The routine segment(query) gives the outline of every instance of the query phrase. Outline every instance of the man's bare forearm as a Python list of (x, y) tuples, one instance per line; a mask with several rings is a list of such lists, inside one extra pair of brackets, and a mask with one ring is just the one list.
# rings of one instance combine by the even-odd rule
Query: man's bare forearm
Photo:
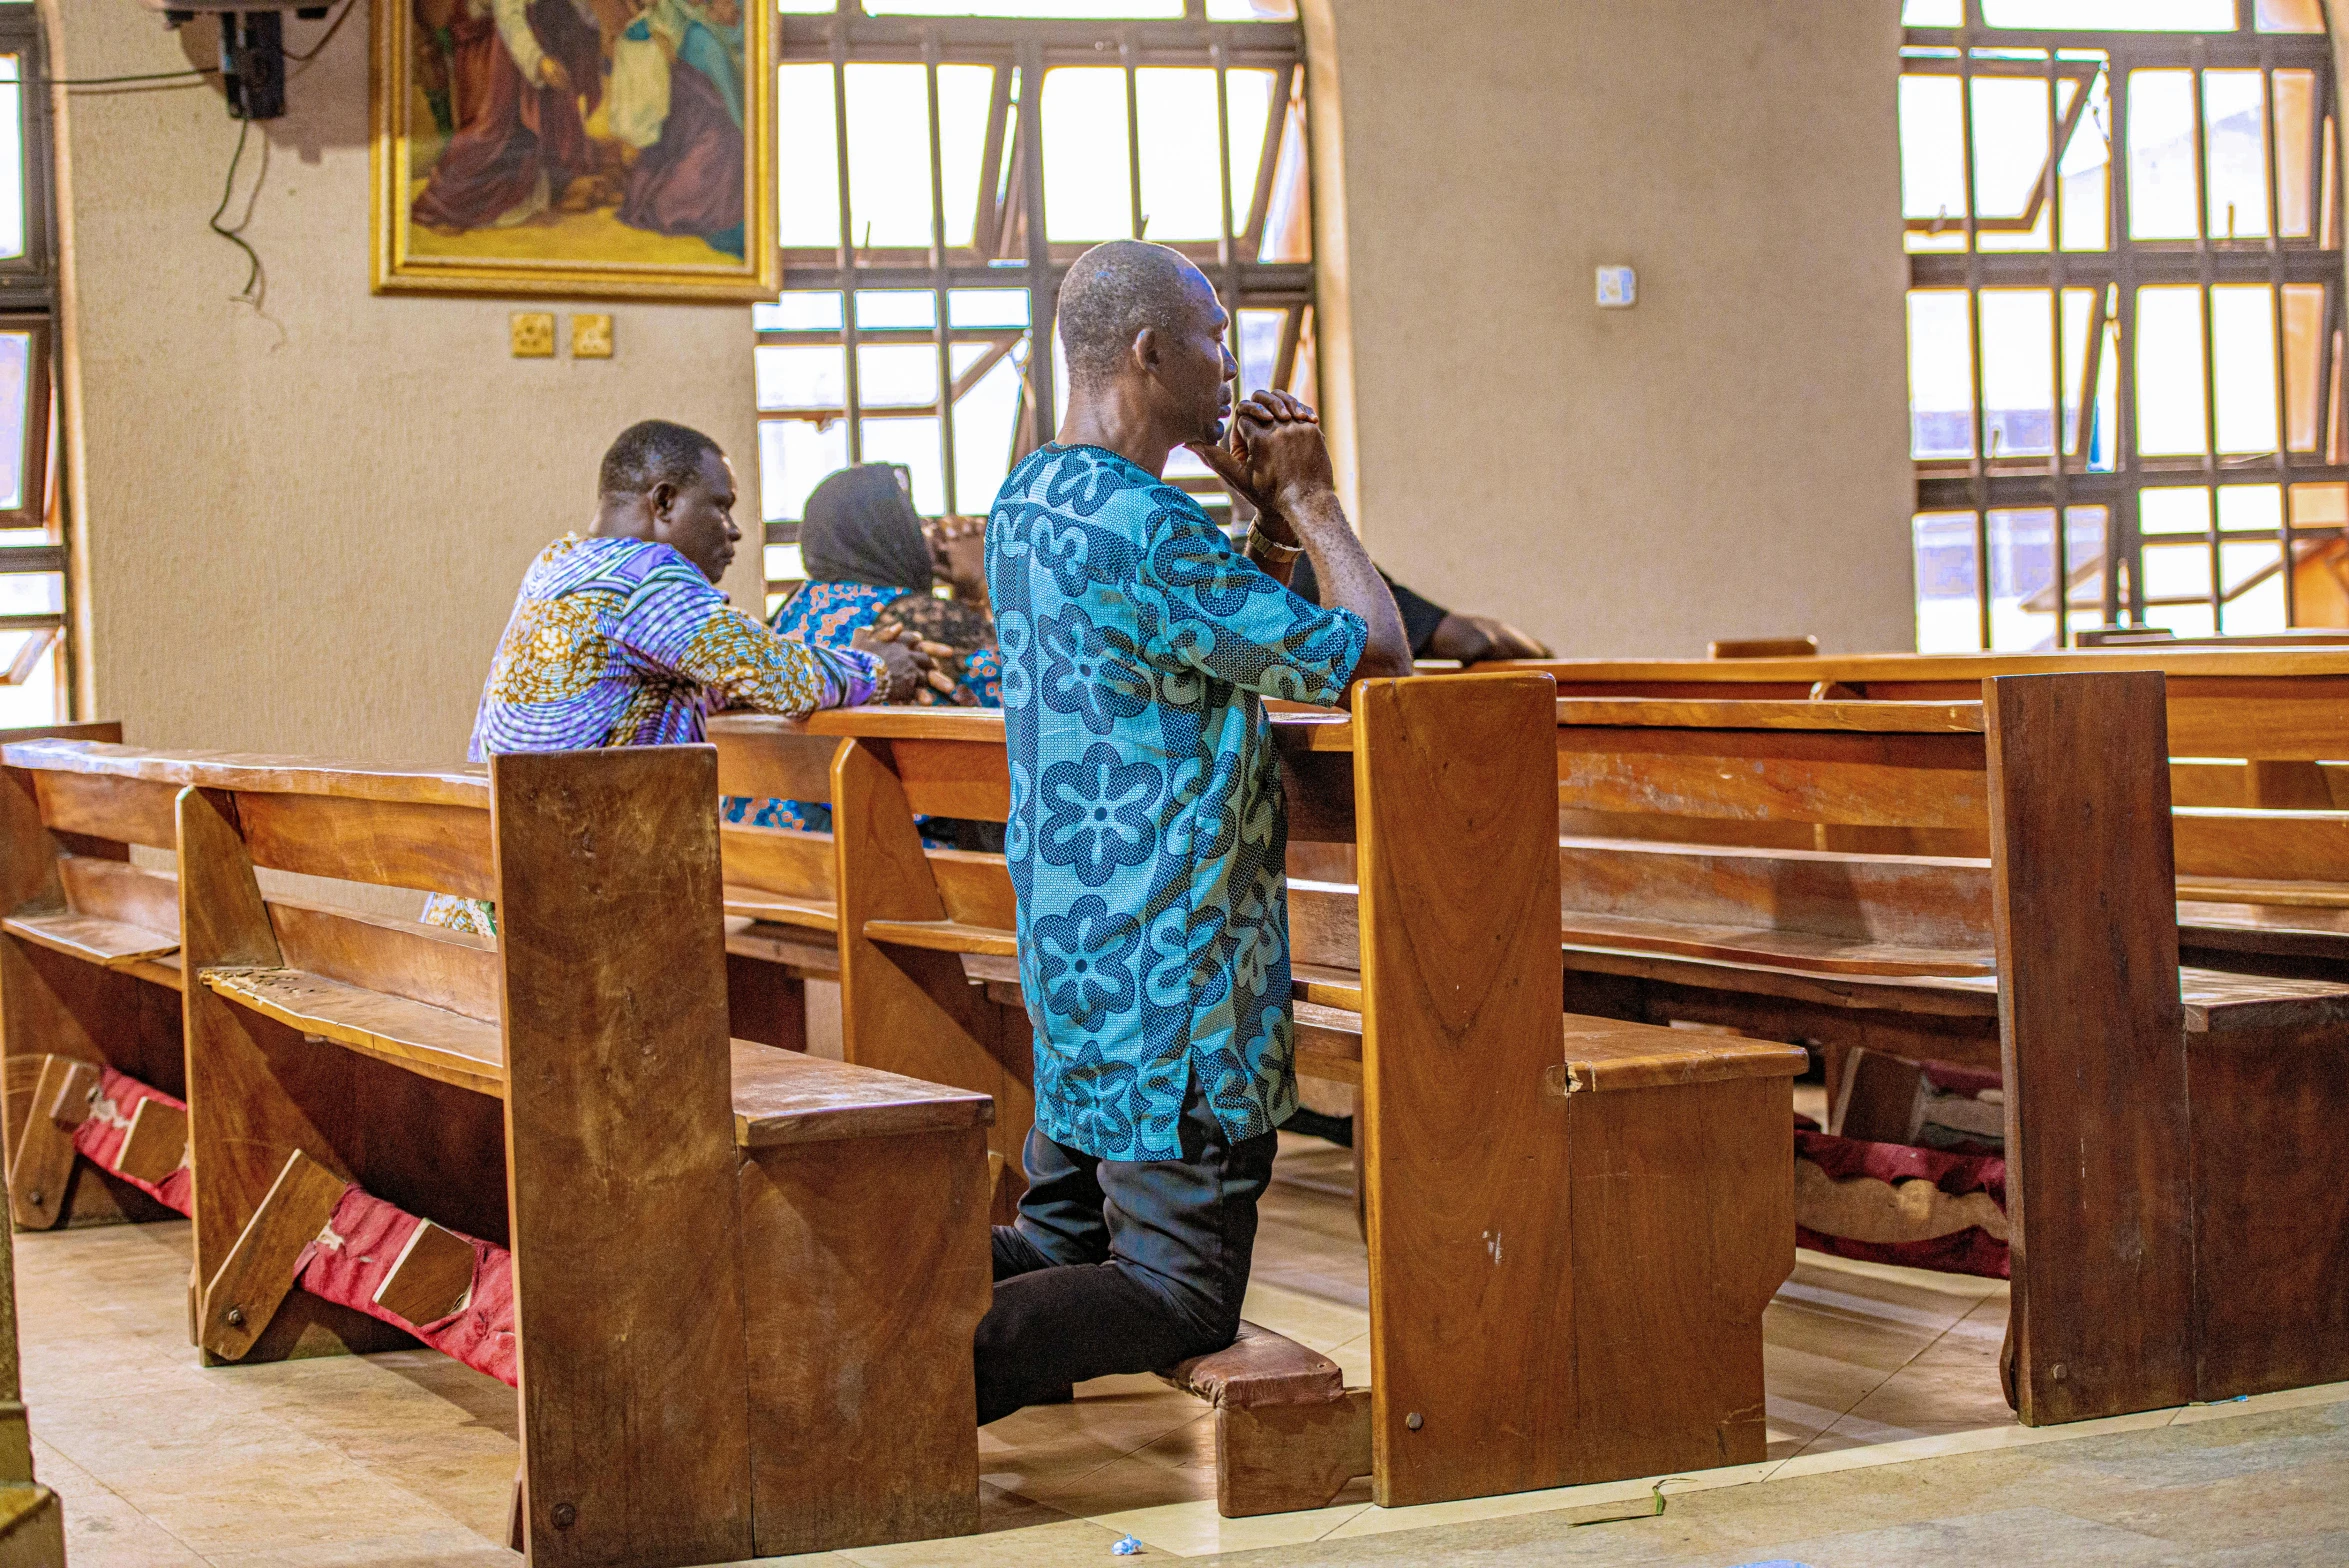
[(1324, 485), (1299, 488), (1280, 497), (1281, 513), (1293, 527), (1315, 566), (1326, 607), (1349, 609), (1364, 620), (1369, 633), (1356, 671), (1357, 679), (1411, 675), (1414, 667), (1408, 641), (1394, 598), (1347, 521), (1335, 492)]

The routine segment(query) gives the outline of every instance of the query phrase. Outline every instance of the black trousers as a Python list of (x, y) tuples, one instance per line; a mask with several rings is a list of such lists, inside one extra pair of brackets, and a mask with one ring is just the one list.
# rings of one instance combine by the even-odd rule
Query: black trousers
[(975, 1338), (978, 1420), (983, 1426), (1029, 1404), (1065, 1398), (1071, 1383), (1105, 1375), (1155, 1370), (1230, 1344), (1236, 1336), (1257, 1227), (1257, 1206), (1270, 1174), (1278, 1139), (1271, 1132), (1233, 1143), (1192, 1087), (1180, 1123), (1181, 1159), (1156, 1161), (1104, 1161), (1031, 1131), (1023, 1158), (1030, 1185), (1014, 1225), (993, 1230), (994, 1296)]

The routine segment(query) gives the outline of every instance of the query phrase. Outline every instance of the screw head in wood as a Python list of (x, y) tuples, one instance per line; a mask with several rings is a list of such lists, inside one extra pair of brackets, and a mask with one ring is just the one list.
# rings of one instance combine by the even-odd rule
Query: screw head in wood
[(33, 1189), (28, 1196), (28, 1202), (33, 1206), (37, 1207), (43, 1204), (45, 1200), (45, 1192), (40, 1189)]
[(555, 1528), (566, 1531), (576, 1523), (577, 1509), (572, 1503), (565, 1502), (556, 1504), (551, 1511), (551, 1520)]
[(1423, 1427), (1423, 1416), (1417, 1412), (1407, 1414), (1405, 1424), (1409, 1430), (1418, 1431)]
[(240, 1306), (231, 1305), (225, 1313), (225, 1320), (232, 1327), (242, 1327), (245, 1323), (245, 1316)]

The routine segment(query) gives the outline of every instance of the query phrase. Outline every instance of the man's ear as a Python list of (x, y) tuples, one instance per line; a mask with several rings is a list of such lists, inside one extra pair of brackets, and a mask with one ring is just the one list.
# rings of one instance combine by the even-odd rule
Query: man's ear
[(1156, 371), (1160, 358), (1160, 346), (1158, 336), (1154, 327), (1145, 327), (1135, 337), (1130, 348), (1130, 353), (1138, 367), (1147, 372)]
[(665, 522), (673, 510), (680, 492), (679, 487), (668, 481), (660, 481), (644, 494), (646, 503), (656, 520)]

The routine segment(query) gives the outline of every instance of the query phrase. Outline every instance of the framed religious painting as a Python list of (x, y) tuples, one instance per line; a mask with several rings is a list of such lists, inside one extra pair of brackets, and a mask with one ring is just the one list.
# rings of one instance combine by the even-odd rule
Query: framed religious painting
[(374, 286), (376, 291), (722, 300), (772, 299), (778, 291), (770, 5), (757, 0), (374, 0), (373, 33)]

